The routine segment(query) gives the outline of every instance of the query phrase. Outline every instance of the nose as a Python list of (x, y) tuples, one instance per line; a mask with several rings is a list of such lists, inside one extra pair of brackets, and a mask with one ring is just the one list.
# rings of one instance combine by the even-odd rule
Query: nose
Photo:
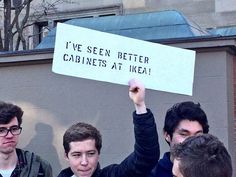
[(86, 155), (84, 155), (86, 154), (82, 155), (81, 161), (81, 165), (85, 166), (88, 165), (88, 159)]
[(10, 138), (14, 136), (10, 131), (8, 131), (6, 136), (4, 137), (9, 138)]

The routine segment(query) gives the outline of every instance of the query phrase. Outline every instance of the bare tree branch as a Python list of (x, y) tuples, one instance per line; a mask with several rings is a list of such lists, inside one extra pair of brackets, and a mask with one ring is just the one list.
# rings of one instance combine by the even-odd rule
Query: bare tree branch
[[(22, 49), (25, 50), (27, 49), (27, 42), (26, 37), (24, 33), (26, 28), (35, 24), (38, 20), (47, 19), (48, 12), (49, 13), (53, 11), (53, 12), (57, 12), (57, 5), (67, 1), (63, 0), (55, 0), (53, 1), (41, 0), (42, 3), (38, 3), (41, 7), (42, 8), (35, 9), (35, 12), (30, 15), (30, 11), (32, 10), (31, 3), (35, 0), (22, 0), (23, 2), (19, 4), (15, 4), (14, 8), (12, 8), (11, 0), (3, 0), (4, 16), (4, 24), (3, 39), (0, 33), (0, 50), (2, 49), (1, 48), (6, 51), (13, 51), (13, 46), (15, 46), (15, 50), (19, 50), (21, 43), (22, 45)], [(31, 18), (33, 16), (35, 17), (34, 20), (29, 23), (29, 19), (31, 15)], [(11, 15), (14, 10), (14, 16)], [(37, 13), (38, 14), (34, 16), (34, 13), (36, 14)], [(42, 10), (37, 10), (40, 9)], [(15, 40), (12, 39), (14, 38)]]

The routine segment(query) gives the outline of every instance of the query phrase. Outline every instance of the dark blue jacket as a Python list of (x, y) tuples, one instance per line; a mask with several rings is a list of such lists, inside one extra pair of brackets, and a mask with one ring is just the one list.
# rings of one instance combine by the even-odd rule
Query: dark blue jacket
[(173, 177), (172, 172), (173, 163), (170, 160), (170, 152), (166, 152), (163, 157), (163, 158), (159, 160), (159, 161), (154, 168), (149, 176), (150, 177)]
[[(97, 168), (92, 176), (93, 177), (143, 177), (148, 175), (153, 167), (158, 162), (160, 154), (158, 138), (155, 121), (153, 115), (149, 109), (148, 112), (144, 114), (138, 115), (134, 112), (133, 114), (133, 118), (135, 137), (135, 141), (134, 152), (132, 153), (119, 164), (113, 164), (101, 169), (98, 163)], [(72, 177), (73, 173), (70, 168), (68, 168), (61, 171), (58, 177)]]

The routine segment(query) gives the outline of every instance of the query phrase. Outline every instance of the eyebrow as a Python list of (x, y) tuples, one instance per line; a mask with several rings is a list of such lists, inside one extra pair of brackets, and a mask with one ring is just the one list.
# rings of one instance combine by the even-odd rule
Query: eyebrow
[[(73, 154), (84, 153), (79, 151), (74, 151), (70, 153)], [(96, 150), (87, 150), (89, 151), (85, 151), (85, 153), (96, 152)]]
[[(189, 133), (190, 131), (186, 129), (180, 128), (182, 129), (177, 129), (179, 128), (175, 129), (178, 131), (176, 132), (184, 132)], [(203, 131), (204, 130), (200, 130), (195, 133), (202, 133)]]
[(21, 127), (18, 125), (13, 125), (9, 127), (1, 127), (0, 125), (0, 129), (7, 129), (17, 127)]

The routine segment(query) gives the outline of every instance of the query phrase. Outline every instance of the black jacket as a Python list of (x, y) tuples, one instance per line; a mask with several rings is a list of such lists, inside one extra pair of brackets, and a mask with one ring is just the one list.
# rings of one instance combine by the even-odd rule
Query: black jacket
[(163, 157), (164, 158), (160, 159), (156, 166), (154, 168), (149, 176), (150, 177), (173, 177), (172, 170), (173, 164), (170, 159), (170, 152), (166, 152)]
[[(97, 167), (92, 177), (144, 177), (148, 175), (153, 167), (157, 162), (159, 158), (160, 154), (158, 138), (155, 121), (153, 115), (149, 109), (148, 112), (144, 114), (138, 115), (134, 112), (133, 114), (133, 118), (135, 137), (135, 141), (134, 152), (132, 153), (119, 164), (113, 164), (101, 169), (99, 163)], [(59, 177), (72, 177), (73, 173), (70, 168), (65, 168), (67, 169), (62, 170), (58, 176)]]

